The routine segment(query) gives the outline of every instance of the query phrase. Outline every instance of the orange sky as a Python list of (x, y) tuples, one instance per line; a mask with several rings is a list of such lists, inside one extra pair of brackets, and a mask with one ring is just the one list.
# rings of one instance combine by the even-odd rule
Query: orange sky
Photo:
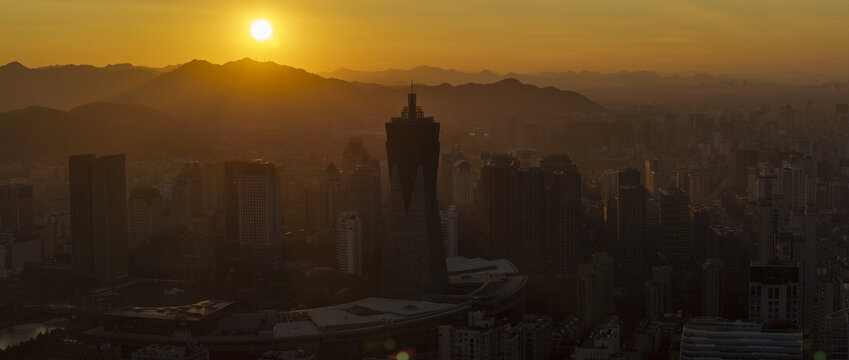
[[(355, 69), (372, 70), (428, 65), (474, 71), (486, 69), (502, 72), (585, 70), (608, 72), (623, 70), (649, 70), (663, 73), (701, 71), (741, 74), (769, 74), (783, 72), (827, 75), (844, 82), (849, 76), (849, 0), (658, 0), (524, 1), (478, 0), (453, 1), (327, 0), (286, 1), (116, 0), (0, 0), (0, 63), (19, 61), (28, 66), (74, 63), (99, 65), (128, 62), (139, 65), (160, 66), (182, 63), (197, 57), (218, 63), (248, 57), (301, 67), (314, 72), (333, 70), (342, 66)], [(260, 17), (270, 20), (276, 33), (271, 41), (258, 42), (249, 37), (250, 22)]]

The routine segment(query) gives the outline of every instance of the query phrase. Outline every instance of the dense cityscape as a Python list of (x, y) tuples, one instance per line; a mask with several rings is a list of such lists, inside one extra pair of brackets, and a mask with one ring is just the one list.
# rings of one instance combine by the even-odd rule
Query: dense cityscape
[(835, 0), (797, 4), (649, 1), (636, 5), (575, 2), (385, 4), (380, 2), (162, 2), (0, 2), (0, 112), (0, 359), (201, 360), (537, 360), (849, 360), (849, 66), (849, 5)]

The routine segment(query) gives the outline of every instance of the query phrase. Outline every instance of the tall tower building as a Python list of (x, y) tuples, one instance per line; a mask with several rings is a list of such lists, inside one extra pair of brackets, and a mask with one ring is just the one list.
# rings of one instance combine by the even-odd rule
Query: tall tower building
[(22, 230), (26, 230), (33, 227), (33, 186), (30, 184), (5, 184), (0, 186), (0, 232), (7, 232), (14, 233)]
[(707, 205), (710, 200), (708, 192), (708, 182), (707, 177), (705, 174), (698, 172), (690, 172), (689, 175), (688, 187), (678, 187), (688, 191), (691, 204), (696, 204)]
[(162, 233), (163, 217), (162, 201), (160, 193), (156, 187), (134, 189), (130, 193), (128, 203), (128, 248), (133, 249), (150, 244), (151, 240)]
[(581, 244), (582, 236), (582, 200), (581, 175), (576, 166), (566, 154), (551, 154), (540, 161), (546, 176), (545, 183), (546, 192), (543, 196), (547, 197), (547, 219), (549, 252), (553, 258), (550, 264), (557, 276), (571, 276), (575, 273), (582, 248)]
[(399, 117), (392, 118), (386, 125), (387, 140), (386, 144), (390, 183), (390, 190), (385, 237), (383, 249), (381, 280), (381, 294), (390, 297), (405, 297), (427, 292), (440, 292), (447, 288), (446, 264), (441, 238), (439, 208), (437, 203), (436, 186), (439, 156), (439, 123), (434, 122), (432, 117), (425, 117), (420, 107), (416, 106), (416, 94), (412, 93), (408, 95), (408, 104)]
[(337, 219), (336, 236), (336, 251), (337, 267), (340, 272), (353, 275), (362, 275), (363, 269), (362, 223), (356, 212), (352, 211), (347, 211), (340, 214)]
[(659, 190), (660, 198), (660, 214), (662, 238), (662, 243), (661, 248), (671, 263), (680, 265), (686, 263), (693, 255), (692, 239), (690, 229), (688, 198), (687, 193), (677, 188), (664, 188)]
[(724, 297), (723, 278), (723, 260), (710, 258), (702, 265), (702, 274), (703, 316), (712, 317), (722, 317)]
[(622, 264), (622, 268), (629, 272), (638, 273), (646, 269), (648, 254), (648, 242), (646, 238), (646, 189), (639, 183), (639, 172), (634, 169), (628, 169), (620, 173), (619, 180), (618, 217), (618, 245), (620, 252), (619, 257)]
[(125, 158), (124, 154), (98, 157), (88, 154), (69, 157), (69, 177), (73, 268), (78, 272), (94, 276), (104, 284), (111, 283), (118, 279), (127, 275), (128, 258), (127, 251), (127, 204)]

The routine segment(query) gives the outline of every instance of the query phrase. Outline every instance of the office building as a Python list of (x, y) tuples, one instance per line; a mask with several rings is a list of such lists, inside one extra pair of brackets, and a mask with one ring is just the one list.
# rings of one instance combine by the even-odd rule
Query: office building
[(381, 293), (388, 297), (411, 296), (422, 293), (445, 291), (448, 282), (441, 236), (440, 222), (436, 191), (436, 185), (439, 155), (439, 123), (434, 122), (432, 117), (425, 117), (420, 107), (416, 106), (416, 94), (410, 93), (408, 97), (408, 104), (399, 117), (392, 118), (386, 125), (387, 140), (386, 144), (389, 169), (390, 189), (386, 229), (383, 245), (381, 280)]
[(128, 224), (125, 158), (123, 154), (99, 157), (89, 154), (69, 157), (70, 214), (71, 218), (72, 256), (73, 267), (77, 272), (94, 276), (103, 284), (108, 284), (127, 275), (127, 264), (128, 260), (127, 249)]

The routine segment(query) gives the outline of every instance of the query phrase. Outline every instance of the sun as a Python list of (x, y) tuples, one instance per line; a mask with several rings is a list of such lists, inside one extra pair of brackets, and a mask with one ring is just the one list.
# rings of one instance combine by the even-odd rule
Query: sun
[(262, 41), (267, 40), (271, 36), (273, 31), (271, 25), (268, 21), (263, 19), (260, 19), (253, 22), (251, 26), (251, 35), (257, 40)]

